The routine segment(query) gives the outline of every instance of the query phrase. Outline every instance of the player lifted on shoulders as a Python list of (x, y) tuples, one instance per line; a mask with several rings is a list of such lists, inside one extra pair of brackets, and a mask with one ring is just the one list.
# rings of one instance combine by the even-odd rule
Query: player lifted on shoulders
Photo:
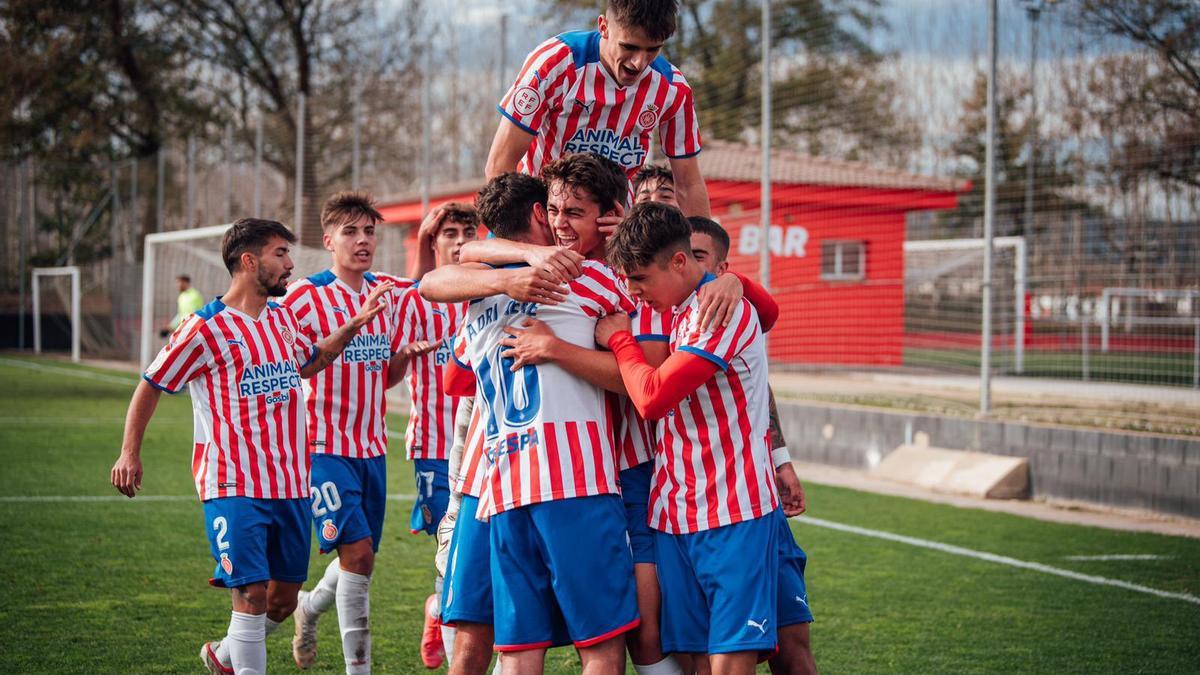
[(619, 163), (630, 179), (646, 160), (655, 132), (676, 177), (679, 204), (686, 215), (709, 215), (708, 194), (699, 169), (700, 135), (691, 89), (681, 73), (661, 55), (664, 44), (676, 30), (678, 0), (608, 0), (605, 12), (597, 18), (597, 30), (566, 32), (544, 42), (528, 55), (518, 77), (497, 107), (503, 116), (492, 143), (485, 171), (488, 179), (506, 171), (520, 170), (539, 177), (545, 165), (569, 153), (591, 152)]
[(377, 285), (340, 327), (315, 343), (305, 334), (291, 309), (268, 300), (285, 294), (287, 279), (293, 267), (288, 248), (296, 237), (279, 222), (241, 218), (222, 237), (222, 258), (233, 279), (227, 292), (185, 320), (147, 370), (129, 405), (121, 454), (111, 472), (111, 483), (122, 493), (133, 498), (142, 483), (141, 442), (162, 390), (173, 394), (188, 387), (196, 419), (192, 467), (205, 518), (205, 527), (216, 566), (211, 584), (232, 589), (232, 616), (224, 643), (232, 663), (228, 669), (217, 660), (214, 642), (203, 645), (200, 657), (211, 672), (262, 673), (266, 670), (266, 637), (296, 608), (297, 594), (307, 574), (311, 529), (308, 511), (309, 464), (304, 445), (305, 436), (302, 382), (333, 363), (359, 331), (389, 309), (384, 297), (394, 288), (390, 281)]
[[(413, 461), (417, 496), (410, 519), (410, 531), (436, 536), (438, 525), (446, 513), (450, 492), (448, 477), (448, 453), (453, 441), (456, 405), (454, 399), (445, 392), (442, 385), (443, 371), (451, 359), (454, 338), (467, 309), (466, 303), (441, 303), (425, 300), (418, 292), (419, 283), (404, 291), (401, 303), (401, 344), (430, 344), (434, 350), (416, 356), (409, 374), (408, 384), (412, 406), (406, 434), (407, 457)], [(436, 267), (457, 263), (461, 246), (476, 238), (479, 219), (473, 206), (452, 202), (441, 206), (435, 219), (426, 219), (431, 226), (423, 226), (418, 238), (420, 249), (416, 257), (431, 257)], [(440, 667), (445, 654), (440, 625), (440, 596), (444, 581), (439, 577), (435, 583), (435, 592), (425, 600), (425, 624), (420, 645), (423, 664), (430, 669)]]
[(749, 302), (741, 302), (728, 325), (708, 329), (699, 322), (698, 289), (712, 279), (691, 254), (691, 227), (675, 208), (658, 204), (637, 204), (607, 245), (608, 261), (625, 274), (630, 291), (658, 310), (676, 307), (670, 337), (671, 356), (658, 368), (648, 365), (631, 332), (629, 318), (616, 315), (598, 321), (596, 339), (613, 350), (631, 400), (647, 420), (670, 419), (662, 425), (651, 493), (650, 524), (656, 531), (657, 570), (663, 591), (661, 635), (664, 652), (709, 654), (712, 673), (753, 673), (758, 653), (776, 647), (776, 566), (774, 556), (745, 556), (744, 551), (775, 551), (778, 524), (771, 516), (778, 502), (767, 443), (768, 407), (765, 342)]

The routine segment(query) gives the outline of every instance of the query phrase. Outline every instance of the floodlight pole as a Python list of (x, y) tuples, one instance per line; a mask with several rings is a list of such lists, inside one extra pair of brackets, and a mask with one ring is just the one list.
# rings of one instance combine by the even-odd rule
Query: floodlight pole
[(305, 130), (306, 98), (304, 92), (298, 93), (296, 135), (296, 144), (295, 159), (296, 157), (293, 229), (298, 241), (303, 242), (302, 236), (303, 224), (303, 182), (304, 178)]
[(997, 44), (997, 0), (988, 0), (988, 60), (984, 219), (984, 264), (982, 286), (982, 318), (980, 368), (980, 415), (986, 416), (990, 413), (991, 405), (992, 296), (993, 249), (995, 198), (995, 142), (996, 108)]
[(263, 128), (262, 108), (256, 107), (255, 112), (255, 143), (253, 193), (253, 217), (259, 218), (262, 214), (261, 204), (262, 186)]
[(760, 210), (761, 225), (760, 248), (760, 274), (762, 286), (770, 291), (770, 229), (772, 200), (770, 165), (772, 127), (771, 112), (771, 79), (770, 75), (771, 49), (771, 17), (770, 10), (771, 0), (762, 0), (761, 55), (762, 67), (761, 100), (761, 149)]

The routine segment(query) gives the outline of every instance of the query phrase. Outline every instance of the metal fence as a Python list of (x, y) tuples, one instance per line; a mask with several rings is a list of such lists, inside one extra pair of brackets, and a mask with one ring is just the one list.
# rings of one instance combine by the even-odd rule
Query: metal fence
[[(778, 371), (972, 376), (980, 373), (983, 315), (987, 17), (984, 3), (884, 3), (880, 24), (856, 30), (861, 45), (828, 46), (820, 37), (850, 22), (798, 24), (788, 4), (776, 3), (771, 108), (770, 286), (783, 306), (783, 317), (769, 342)], [(991, 369), (1000, 376), (1200, 388), (1200, 123), (1195, 106), (1173, 107), (1154, 98), (1200, 101), (1197, 85), (1175, 75), (1163, 50), (1084, 22), (1080, 3), (999, 3), (996, 76)], [(97, 159), (80, 166), (55, 166), (33, 159), (0, 164), (0, 209), (5, 243), (0, 288), (7, 324), (28, 323), (30, 268), (77, 263), (83, 271), (85, 355), (133, 359), (137, 343), (143, 235), (220, 223), (251, 214), (295, 224), (306, 246), (319, 249), (315, 212), (333, 190), (362, 186), (391, 204), (415, 198), (436, 203), (441, 188), (479, 178), (496, 123), (495, 102), (531, 47), (566, 26), (587, 28), (595, 16), (543, 1), (461, 24), (432, 13), (436, 38), (404, 84), (352, 89), (353, 103), (345, 119), (324, 120), (319, 96), (289, 104), (298, 130), (265, 113), (172, 139), (156, 157)], [(700, 156), (716, 217), (732, 234), (731, 263), (749, 273), (758, 273), (763, 248), (760, 197), (760, 14), (731, 13), (732, 3), (700, 2), (696, 16), (685, 6), (680, 31), (665, 50), (693, 85), (706, 149)], [(389, 271), (404, 272), (403, 227), (384, 233)], [(155, 311), (169, 313), (169, 275)], [(46, 321), (59, 321), (53, 299), (45, 299)], [(29, 347), (14, 325), (4, 340)], [(303, 124), (323, 124), (319, 144)]]

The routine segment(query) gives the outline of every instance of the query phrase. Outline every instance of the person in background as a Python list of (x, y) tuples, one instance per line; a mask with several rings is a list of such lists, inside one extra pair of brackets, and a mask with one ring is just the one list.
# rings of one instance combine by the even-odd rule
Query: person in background
[(167, 337), (189, 316), (203, 307), (205, 303), (203, 296), (199, 291), (191, 286), (191, 277), (186, 274), (181, 274), (176, 277), (179, 293), (177, 300), (177, 313), (168, 324), (160, 329), (160, 337)]

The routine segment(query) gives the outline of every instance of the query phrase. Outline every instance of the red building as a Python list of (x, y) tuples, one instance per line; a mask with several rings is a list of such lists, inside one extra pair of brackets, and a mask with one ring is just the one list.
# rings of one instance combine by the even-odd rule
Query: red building
[[(815, 158), (784, 150), (772, 153), (771, 288), (783, 310), (769, 340), (772, 360), (801, 364), (856, 364), (901, 365), (904, 324), (904, 239), (907, 213), (956, 208), (958, 194), (970, 188), (967, 182), (921, 176), (859, 163)], [(710, 140), (699, 158), (710, 196), (713, 216), (727, 228), (732, 241), (729, 259), (732, 267), (750, 275), (758, 275), (760, 239), (760, 156), (757, 147)], [(415, 242), (415, 227), (422, 215), (420, 198), (407, 197), (385, 200), (380, 210), (388, 223), (409, 227), (406, 240), (410, 248)], [(435, 189), (430, 197), (433, 206), (446, 201), (471, 201), (482, 182), (476, 181)]]

